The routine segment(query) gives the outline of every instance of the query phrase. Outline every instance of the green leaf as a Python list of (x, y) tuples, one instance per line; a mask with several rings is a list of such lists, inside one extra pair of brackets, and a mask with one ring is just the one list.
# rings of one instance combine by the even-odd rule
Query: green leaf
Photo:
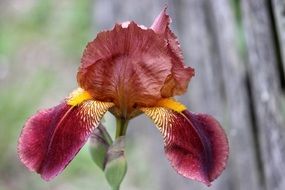
[(117, 139), (109, 149), (107, 155), (107, 160), (105, 170), (105, 176), (108, 182), (112, 188), (114, 190), (119, 190), (121, 182), (122, 182), (124, 178), (127, 171), (127, 163), (126, 159), (124, 155), (125, 142), (125, 138), (126, 137), (122, 136)]
[(105, 127), (100, 123), (99, 125), (94, 131), (91, 135), (90, 140), (90, 150), (91, 156), (96, 165), (102, 170), (104, 170), (107, 157), (107, 153), (109, 148), (112, 143), (112, 140)]

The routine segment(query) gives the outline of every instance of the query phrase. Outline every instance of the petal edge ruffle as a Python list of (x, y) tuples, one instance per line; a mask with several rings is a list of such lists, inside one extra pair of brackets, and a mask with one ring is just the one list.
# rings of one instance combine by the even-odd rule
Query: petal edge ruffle
[(166, 40), (167, 38), (167, 45), (169, 53), (172, 59), (172, 66), (171, 73), (165, 81), (165, 84), (161, 90), (162, 96), (165, 97), (170, 97), (174, 95), (179, 95), (184, 94), (186, 90), (189, 82), (191, 78), (195, 75), (195, 73), (194, 69), (190, 67), (186, 67), (184, 64), (184, 60), (180, 44), (176, 36), (171, 30), (169, 26), (171, 22), (171, 18), (170, 17), (167, 13), (167, 7), (165, 7), (161, 12), (155, 19), (151, 27), (156, 33), (162, 35)]

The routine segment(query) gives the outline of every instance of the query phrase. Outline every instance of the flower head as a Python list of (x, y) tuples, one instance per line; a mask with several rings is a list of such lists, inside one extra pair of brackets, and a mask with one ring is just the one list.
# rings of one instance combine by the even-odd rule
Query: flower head
[(155, 21), (150, 29), (139, 25), (134, 22), (126, 22), (122, 24), (116, 24), (112, 30), (99, 33), (95, 40), (89, 43), (85, 49), (77, 76), (80, 87), (87, 91), (97, 100), (108, 102), (114, 102), (117, 114), (123, 117), (131, 116), (136, 107), (154, 106), (158, 100), (179, 95), (185, 92), (189, 81), (194, 74), (194, 70), (184, 65), (181, 51), (176, 36), (169, 30), (170, 17), (166, 15), (164, 10)]
[[(139, 25), (134, 22), (127, 22), (117, 25), (111, 30), (100, 32), (94, 40), (86, 46), (77, 75), (77, 80), (80, 87), (61, 103), (53, 108), (40, 111), (26, 121), (19, 140), (18, 150), (21, 161), (31, 170), (41, 174), (42, 178), (49, 180), (56, 176), (64, 169), (77, 153), (100, 122), (105, 112), (110, 111), (118, 118), (128, 120), (141, 113), (145, 113), (157, 126), (164, 138), (165, 153), (174, 169), (180, 174), (188, 178), (203, 182), (208, 185), (220, 175), (225, 166), (228, 156), (228, 143), (224, 132), (217, 120), (207, 114), (196, 114), (187, 110), (185, 106), (174, 100), (173, 96), (182, 94), (186, 91), (189, 81), (194, 75), (194, 69), (185, 66), (179, 43), (176, 37), (169, 27), (171, 20), (164, 9), (158, 16), (150, 28)], [(125, 135), (125, 131), (120, 134), (119, 136)]]

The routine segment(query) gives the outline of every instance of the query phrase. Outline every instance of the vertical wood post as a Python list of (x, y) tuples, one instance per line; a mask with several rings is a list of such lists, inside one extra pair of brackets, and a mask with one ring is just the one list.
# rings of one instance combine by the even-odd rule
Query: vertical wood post
[(280, 109), (280, 97), (281, 97), (279, 76), (277, 70), (276, 53), (272, 30), (272, 24), (270, 20), (268, 6), (269, 1), (263, 0), (242, 0), (242, 11), (245, 33), (248, 56), (248, 67), (250, 78), (250, 83), (252, 90), (254, 108), (254, 112), (256, 119), (257, 134), (260, 145), (260, 150), (262, 161), (262, 169), (264, 177), (264, 182), (267, 190), (283, 190), (285, 187), (285, 182), (284, 173), (285, 169), (284, 160), (285, 155), (284, 146), (284, 124), (282, 120)]
[(229, 133), (230, 137), (230, 154), (233, 177), (231, 180), (234, 185), (233, 189), (242, 189), (259, 190), (261, 189), (258, 184), (258, 174), (255, 150), (252, 131), (252, 120), (250, 112), (250, 100), (248, 96), (246, 80), (247, 74), (245, 66), (241, 55), (238, 50), (237, 41), (237, 22), (234, 16), (234, 12), (228, 0), (217, 0), (215, 1), (207, 0), (211, 7), (210, 11), (212, 14), (212, 21), (215, 28), (214, 37), (217, 41), (217, 47), (219, 51), (219, 60), (222, 66), (226, 96), (226, 103), (228, 111), (228, 124), (230, 127)]

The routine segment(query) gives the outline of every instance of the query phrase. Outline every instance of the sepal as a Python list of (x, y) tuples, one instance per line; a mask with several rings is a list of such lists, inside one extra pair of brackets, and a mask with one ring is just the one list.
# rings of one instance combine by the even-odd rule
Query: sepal
[(109, 149), (107, 155), (107, 160), (105, 168), (105, 176), (108, 182), (112, 188), (114, 190), (118, 190), (126, 174), (127, 170), (127, 162), (124, 154), (125, 150), (125, 136), (122, 136), (117, 139)]
[(100, 123), (98, 127), (93, 131), (90, 137), (90, 146), (89, 148), (91, 156), (94, 162), (100, 169), (104, 171), (105, 166), (106, 162), (107, 154), (109, 148), (112, 144), (113, 142), (111, 137), (104, 126)]

